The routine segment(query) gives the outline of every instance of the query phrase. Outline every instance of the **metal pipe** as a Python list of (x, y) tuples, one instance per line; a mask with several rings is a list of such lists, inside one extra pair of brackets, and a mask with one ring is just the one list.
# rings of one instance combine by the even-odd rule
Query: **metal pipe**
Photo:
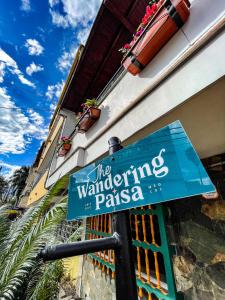
[[(112, 214), (112, 227), (113, 235), (110, 237), (92, 240), (82, 241), (74, 243), (57, 245), (48, 247), (41, 251), (38, 257), (46, 261), (69, 257), (111, 249), (115, 251), (115, 262), (116, 284), (116, 300), (122, 300), (126, 299), (133, 300), (138, 300), (136, 280), (135, 270), (132, 249), (132, 239), (129, 218), (129, 210), (125, 210), (125, 211)], [(121, 142), (118, 137), (113, 137), (108, 141), (109, 145), (109, 154), (112, 154), (122, 149)]]
[(92, 240), (82, 241), (77, 242), (73, 243), (56, 245), (48, 247), (41, 251), (39, 255), (39, 258), (41, 258), (45, 261), (51, 260), (55, 260), (59, 259), (64, 258), (91, 253), (111, 249), (115, 249), (119, 248), (120, 244), (120, 241), (118, 235), (114, 232), (113, 236), (109, 237)]
[[(112, 231), (118, 235), (120, 241), (121, 247), (115, 249), (115, 270), (116, 278), (115, 276), (116, 286), (116, 299), (119, 300), (129, 299), (130, 300), (138, 300), (137, 290), (135, 270), (134, 263), (132, 247), (132, 239), (130, 226), (129, 215), (129, 209), (121, 212), (115, 213), (112, 216)], [(120, 139), (116, 137), (113, 137), (108, 140), (109, 146), (109, 154), (113, 154), (123, 148), (121, 145)]]

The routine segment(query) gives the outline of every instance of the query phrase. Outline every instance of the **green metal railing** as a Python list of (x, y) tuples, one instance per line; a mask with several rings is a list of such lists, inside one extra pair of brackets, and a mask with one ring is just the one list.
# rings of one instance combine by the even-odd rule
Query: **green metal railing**
[[(139, 296), (141, 298), (151, 300), (156, 299), (169, 300), (182, 299), (182, 295), (177, 294), (175, 283), (172, 266), (170, 248), (168, 242), (165, 224), (165, 214), (163, 205), (155, 205), (155, 207), (149, 206), (130, 210), (130, 220), (133, 238), (134, 253), (135, 257), (137, 283)], [(106, 237), (111, 235), (111, 215), (110, 214), (88, 218), (87, 239)], [(113, 279), (115, 275), (114, 256), (114, 252), (110, 250), (100, 252), (87, 255), (92, 259), (94, 264), (101, 268), (103, 272), (111, 273)]]

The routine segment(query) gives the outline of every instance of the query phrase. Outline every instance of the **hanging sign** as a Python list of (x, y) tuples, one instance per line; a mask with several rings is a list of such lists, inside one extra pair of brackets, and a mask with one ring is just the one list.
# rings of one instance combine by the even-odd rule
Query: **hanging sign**
[(68, 220), (109, 213), (146, 205), (158, 203), (216, 191), (214, 187), (180, 122), (176, 121), (171, 124), (111, 155), (102, 160), (91, 164), (70, 176), (68, 211)]

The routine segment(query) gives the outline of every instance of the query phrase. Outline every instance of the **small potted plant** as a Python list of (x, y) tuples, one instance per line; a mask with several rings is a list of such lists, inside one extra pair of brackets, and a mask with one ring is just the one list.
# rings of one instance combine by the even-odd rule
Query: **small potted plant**
[(61, 141), (59, 150), (58, 155), (61, 156), (65, 156), (69, 151), (71, 148), (71, 139), (69, 137), (65, 136), (63, 136), (62, 138), (61, 136)]
[(69, 151), (71, 147), (71, 139), (69, 137), (65, 136), (63, 136), (62, 138), (61, 136), (62, 147), (63, 149)]
[(100, 118), (101, 110), (98, 108), (97, 107), (98, 104), (96, 99), (88, 99), (81, 105), (82, 111), (77, 114), (78, 119), (79, 117), (79, 121), (78, 125), (79, 129), (78, 132), (83, 133), (87, 132), (96, 121)]

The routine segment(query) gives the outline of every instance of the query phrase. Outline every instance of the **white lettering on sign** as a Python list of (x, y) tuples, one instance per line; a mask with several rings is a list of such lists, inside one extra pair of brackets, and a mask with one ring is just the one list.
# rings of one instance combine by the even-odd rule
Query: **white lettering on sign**
[[(88, 174), (87, 179), (87, 184), (79, 185), (77, 187), (78, 195), (80, 199), (84, 199), (88, 196), (95, 196), (96, 205), (95, 209), (100, 210), (103, 206), (108, 208), (118, 206), (125, 203), (126, 204), (132, 201), (138, 201), (144, 199), (141, 186), (141, 180), (147, 177), (154, 176), (157, 178), (161, 178), (165, 176), (169, 173), (169, 169), (164, 163), (164, 159), (161, 155), (167, 150), (161, 149), (158, 155), (151, 160), (151, 163), (147, 162), (140, 166), (136, 167), (135, 168), (132, 164), (129, 169), (124, 172), (120, 174), (116, 174), (112, 177), (111, 170), (111, 166), (108, 165), (104, 167), (101, 163), (93, 170)], [(121, 186), (125, 188), (121, 190)]]

